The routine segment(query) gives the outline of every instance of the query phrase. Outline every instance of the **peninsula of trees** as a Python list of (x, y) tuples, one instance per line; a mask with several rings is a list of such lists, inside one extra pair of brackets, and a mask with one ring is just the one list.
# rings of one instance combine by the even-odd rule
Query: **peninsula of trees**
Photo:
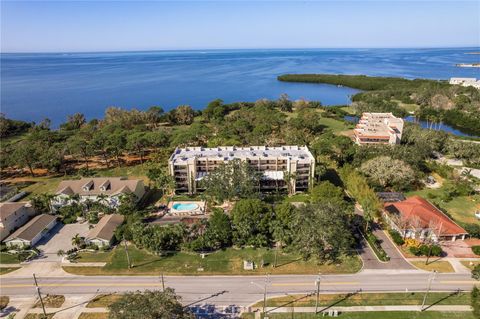
[(377, 77), (361, 75), (304, 74), (286, 74), (278, 77), (278, 81), (295, 82), (320, 83), (345, 86), (365, 91), (355, 94), (352, 99), (358, 114), (369, 111), (376, 112), (391, 112), (398, 116), (405, 116), (412, 112), (419, 119), (426, 120), (435, 125), (447, 124), (468, 134), (480, 136), (480, 90), (470, 87), (451, 85), (445, 81), (422, 79), (411, 80), (393, 77)]

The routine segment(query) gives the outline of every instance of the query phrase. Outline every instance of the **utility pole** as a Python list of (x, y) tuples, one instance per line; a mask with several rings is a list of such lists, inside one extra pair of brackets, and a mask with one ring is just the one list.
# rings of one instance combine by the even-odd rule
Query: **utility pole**
[(315, 282), (316, 284), (317, 289), (316, 292), (315, 312), (316, 315), (318, 312), (319, 298), (320, 290), (321, 274), (319, 273)]
[(262, 317), (266, 316), (265, 315), (266, 309), (267, 291), (267, 285), (269, 282), (269, 274), (266, 274), (265, 279), (264, 285), (263, 287), (259, 284), (255, 282), (249, 282), (252, 284), (260, 288), (261, 289), (263, 289), (263, 310), (262, 308), (263, 315)]
[(431, 285), (434, 279), (436, 274), (436, 270), (434, 270), (429, 277), (426, 293), (425, 293), (422, 304), (421, 311), (424, 311), (424, 306), (426, 302), (427, 297), (431, 287)]
[(162, 291), (165, 292), (164, 278), (164, 274), (162, 272), (161, 276), (162, 284)]
[(274, 261), (273, 268), (276, 268), (277, 264), (277, 260), (278, 248), (278, 244), (274, 245), (276, 246), (275, 249)]
[(123, 235), (124, 246), (127, 259), (128, 268), (130, 269), (131, 267), (131, 263), (130, 258), (127, 247), (127, 243), (124, 236)]
[(44, 318), (47, 318), (47, 316), (44, 303), (41, 295), (40, 288), (39, 288), (35, 274), (33, 272), (33, 277), (36, 288), (37, 293), (40, 300), (43, 312)]

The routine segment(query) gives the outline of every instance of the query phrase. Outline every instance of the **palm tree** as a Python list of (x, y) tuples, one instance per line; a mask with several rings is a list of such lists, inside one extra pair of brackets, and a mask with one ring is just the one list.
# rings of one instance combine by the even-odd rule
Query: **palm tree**
[(72, 240), (71, 242), (73, 246), (79, 247), (83, 241), (83, 238), (77, 233), (73, 238), (72, 236)]
[(293, 195), (294, 185), (296, 179), (296, 175), (295, 173), (291, 173), (287, 171), (285, 171), (284, 174), (284, 180), (286, 184), (288, 192), (289, 195)]
[(109, 198), (108, 195), (101, 193), (103, 194), (98, 195), (97, 198), (97, 202), (102, 205), (106, 206), (108, 202), (107, 199)]

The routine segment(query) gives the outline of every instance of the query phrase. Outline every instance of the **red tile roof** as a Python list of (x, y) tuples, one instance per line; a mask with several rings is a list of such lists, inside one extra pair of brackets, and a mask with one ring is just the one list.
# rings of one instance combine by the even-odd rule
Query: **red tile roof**
[(467, 232), (432, 204), (420, 196), (412, 196), (403, 201), (391, 203), (385, 203), (385, 209), (390, 212), (392, 207), (401, 214), (403, 220), (410, 220), (413, 218), (417, 218), (420, 223), (419, 227), (425, 228), (429, 228), (430, 222), (434, 222), (439, 225), (441, 224), (441, 236), (467, 234)]

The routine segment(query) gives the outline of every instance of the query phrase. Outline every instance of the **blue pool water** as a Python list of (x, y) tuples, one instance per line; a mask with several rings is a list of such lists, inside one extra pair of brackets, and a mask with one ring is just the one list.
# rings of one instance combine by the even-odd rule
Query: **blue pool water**
[(145, 109), (153, 105), (161, 106), (166, 110), (181, 104), (188, 104), (197, 109), (202, 109), (211, 100), (221, 97), (225, 102), (252, 101), (262, 98), (277, 99), (281, 93), (287, 93), (293, 99), (319, 100), (326, 105), (349, 103), (349, 97), (358, 91), (349, 88), (326, 85), (278, 82), (275, 77), (284, 73), (318, 73), (359, 74), (413, 78), (447, 79), (451, 77), (479, 77), (480, 69), (455, 67), (456, 63), (478, 63), (479, 55), (465, 54), (467, 52), (478, 51), (478, 48), (456, 48), (452, 49), (368, 49), (248, 50), (167, 51), (155, 52), (20, 54), (1, 54), (1, 92), (0, 99), (1, 111), (8, 117), (30, 121), (39, 121), (46, 117), (50, 118), (55, 127), (64, 121), (68, 115), (77, 112), (84, 113), (88, 119), (103, 117), (105, 107), (112, 106)]
[(172, 208), (179, 211), (190, 211), (194, 210), (198, 208), (198, 205), (194, 203), (176, 203), (172, 205)]

